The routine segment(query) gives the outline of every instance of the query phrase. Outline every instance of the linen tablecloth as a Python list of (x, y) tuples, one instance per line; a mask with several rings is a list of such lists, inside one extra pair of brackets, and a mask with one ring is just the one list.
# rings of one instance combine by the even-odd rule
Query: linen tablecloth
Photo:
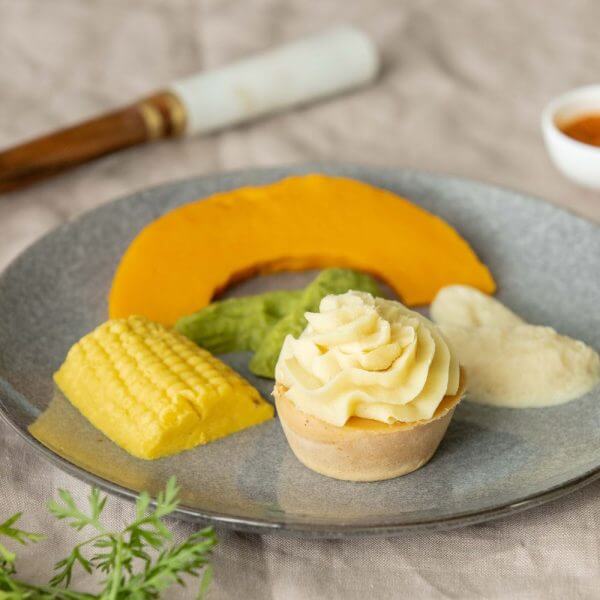
[[(248, 0), (241, 2), (217, 0), (0, 0), (0, 146), (8, 145), (138, 97), (174, 79), (346, 21), (368, 30), (384, 54), (384, 71), (379, 81), (369, 89), (205, 138), (156, 145), (111, 156), (59, 178), (0, 198), (0, 268), (46, 231), (84, 211), (129, 192), (177, 178), (230, 169), (320, 159), (418, 168), (462, 175), (526, 191), (600, 221), (600, 194), (580, 189), (555, 172), (543, 148), (538, 119), (545, 103), (564, 90), (600, 80), (600, 2), (460, 0), (456, 1)], [(416, 533), (398, 538), (339, 541), (312, 541), (220, 531), (211, 598), (333, 599), (372, 598), (598, 598), (600, 594), (600, 482), (552, 504), (492, 523), (439, 533)], [(89, 487), (43, 461), (4, 424), (0, 422), (0, 519), (17, 510), (25, 512), (25, 527), (50, 533), (45, 544), (20, 549), (22, 577), (41, 582), (76, 537), (46, 514), (44, 503), (57, 487), (66, 487), (82, 500)], [(113, 497), (106, 516), (117, 525), (131, 514), (131, 504)], [(189, 533), (191, 526), (174, 522), (178, 535)], [(189, 597), (177, 591), (168, 597)]]

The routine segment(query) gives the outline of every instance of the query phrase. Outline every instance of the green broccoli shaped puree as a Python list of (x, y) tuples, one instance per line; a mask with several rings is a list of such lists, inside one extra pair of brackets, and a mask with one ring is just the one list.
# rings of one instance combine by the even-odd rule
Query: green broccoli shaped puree
[(212, 353), (217, 354), (239, 351), (254, 351), (249, 367), (254, 374), (273, 379), (275, 368), (283, 342), (288, 334), (299, 337), (307, 323), (303, 313), (318, 311), (321, 299), (330, 294), (341, 294), (350, 290), (365, 291), (377, 296), (382, 295), (377, 281), (366, 274), (347, 269), (332, 268), (324, 270), (305, 288), (301, 290), (267, 292), (263, 294), (218, 301), (191, 315), (182, 318), (175, 324), (175, 329)]
[(197, 312), (179, 319), (175, 325), (175, 329), (215, 355), (238, 351), (256, 351), (267, 331), (292, 310), (302, 294), (302, 290), (268, 292), (263, 294), (230, 299), (214, 302)]

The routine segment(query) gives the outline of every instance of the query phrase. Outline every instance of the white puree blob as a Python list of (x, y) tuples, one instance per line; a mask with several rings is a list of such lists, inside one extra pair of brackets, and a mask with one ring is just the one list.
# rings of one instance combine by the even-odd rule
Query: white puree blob
[(477, 403), (518, 408), (551, 406), (567, 402), (585, 394), (600, 382), (600, 357), (596, 351), (582, 342), (559, 334), (552, 328), (527, 324), (498, 301), (469, 286), (456, 286), (443, 287), (431, 304), (431, 317), (438, 324), (458, 355), (459, 361), (466, 370), (469, 394), (467, 398)]

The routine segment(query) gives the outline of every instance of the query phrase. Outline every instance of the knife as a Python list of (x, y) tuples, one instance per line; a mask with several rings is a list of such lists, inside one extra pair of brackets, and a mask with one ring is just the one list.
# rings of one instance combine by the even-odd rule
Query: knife
[(104, 155), (130, 147), (163, 139), (210, 133), (237, 124), (346, 91), (368, 83), (376, 77), (379, 67), (378, 53), (373, 43), (362, 31), (349, 26), (341, 26), (215, 70), (200, 73), (173, 83), (164, 89), (127, 106), (0, 152), (0, 193), (14, 190)]

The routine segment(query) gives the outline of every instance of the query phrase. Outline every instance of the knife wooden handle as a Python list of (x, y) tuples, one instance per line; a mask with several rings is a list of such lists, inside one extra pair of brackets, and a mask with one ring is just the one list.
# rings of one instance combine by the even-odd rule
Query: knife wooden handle
[(0, 193), (15, 190), (98, 157), (126, 148), (160, 139), (181, 135), (185, 128), (185, 110), (178, 98), (170, 92), (159, 92), (149, 97), (131, 105), (0, 152)]

